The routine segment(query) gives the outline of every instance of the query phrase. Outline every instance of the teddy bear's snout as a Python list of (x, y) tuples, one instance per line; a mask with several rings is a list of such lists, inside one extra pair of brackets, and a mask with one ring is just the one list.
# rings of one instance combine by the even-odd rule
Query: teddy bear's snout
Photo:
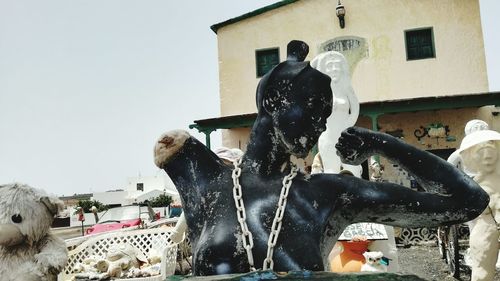
[(16, 225), (10, 224), (0, 224), (0, 245), (7, 247), (14, 246), (19, 244), (23, 242), (24, 238), (24, 236)]

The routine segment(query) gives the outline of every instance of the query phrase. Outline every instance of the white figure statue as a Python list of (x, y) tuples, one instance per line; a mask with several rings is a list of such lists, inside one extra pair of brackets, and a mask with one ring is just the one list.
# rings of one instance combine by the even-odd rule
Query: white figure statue
[(460, 147), (459, 152), (463, 162), (464, 168), (474, 174), (474, 180), (490, 195), (490, 202), (488, 208), (474, 221), (474, 225), (471, 229), (469, 242), (470, 250), (470, 263), (472, 270), (471, 281), (492, 281), (495, 274), (495, 266), (498, 258), (499, 242), (499, 233), (498, 228), (500, 220), (500, 133), (490, 130), (480, 130), (468, 134), (463, 140)]
[(359, 102), (351, 85), (349, 69), (347, 62), (343, 55), (339, 52), (329, 51), (316, 56), (311, 62), (311, 66), (327, 75), (331, 78), (331, 87), (333, 95), (333, 105), (332, 114), (328, 117), (326, 125), (327, 129), (319, 138), (318, 143), (319, 154), (321, 155), (323, 170), (326, 173), (339, 173), (343, 170), (348, 170), (355, 176), (360, 177), (362, 172), (361, 166), (355, 166), (343, 164), (337, 155), (335, 146), (342, 131), (352, 126), (356, 123), (359, 113)]
[[(474, 119), (467, 122), (464, 130), (465, 132), (465, 136), (466, 136), (476, 131), (483, 130), (488, 130), (489, 126), (485, 121), (477, 119)], [(459, 150), (457, 150), (451, 154), (448, 158), (447, 161), (459, 169), (465, 172), (465, 173), (470, 176), (474, 176), (472, 172), (467, 170), (463, 167), (461, 158), (459, 152)]]
[[(318, 148), (319, 152), (315, 157), (312, 166), (312, 173), (324, 172), (327, 173), (344, 173), (349, 172), (354, 176), (361, 178), (362, 170), (361, 166), (355, 166), (342, 163), (336, 152), (335, 146), (343, 130), (355, 125), (359, 114), (360, 105), (352, 87), (350, 76), (349, 67), (345, 58), (340, 52), (330, 51), (319, 54), (311, 62), (311, 66), (316, 69), (327, 75), (331, 78), (331, 87), (333, 95), (333, 103), (332, 114), (328, 117), (326, 125), (327, 129), (320, 136), (318, 142)], [(392, 260), (389, 266), (389, 272), (397, 272), (399, 267), (393, 227), (389, 226), (384, 226), (388, 236), (388, 240), (383, 240), (373, 241), (369, 247), (371, 251), (381, 251)], [(333, 258), (334, 254), (329, 255)]]
[[(463, 162), (460, 153), (463, 150), (457, 149), (448, 157), (447, 161), (471, 177), (474, 177), (475, 173), (472, 171), (467, 169), (462, 163)], [(477, 131), (484, 130), (488, 130), (489, 126), (484, 120), (474, 119), (467, 122), (464, 129), (465, 135), (466, 136)], [(475, 219), (466, 223), (471, 230), (474, 227)]]

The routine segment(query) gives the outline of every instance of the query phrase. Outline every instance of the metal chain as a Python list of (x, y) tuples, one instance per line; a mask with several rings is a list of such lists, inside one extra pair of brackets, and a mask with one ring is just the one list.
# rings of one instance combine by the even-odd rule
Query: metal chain
[(242, 196), (242, 191), (241, 186), (239, 183), (239, 178), (241, 174), (241, 168), (238, 166), (241, 164), (242, 158), (232, 162), (235, 168), (232, 173), (233, 185), (233, 196), (235, 203), (237, 211), (237, 218), (242, 230), (242, 236), (243, 244), (247, 254), (248, 260), (250, 267), (250, 271), (256, 271), (254, 264), (252, 249), (254, 245), (253, 242), (253, 238), (252, 234), (249, 230), (246, 221), (246, 213)]
[[(233, 196), (237, 210), (237, 217), (241, 227), (243, 244), (246, 251), (250, 267), (250, 271), (256, 271), (254, 264), (252, 249), (254, 245), (253, 240), (253, 235), (249, 230), (246, 221), (246, 211), (244, 205), (241, 186), (239, 183), (239, 178), (241, 174), (241, 169), (239, 166), (243, 160), (241, 158), (233, 162), (234, 168), (232, 173), (233, 185)], [(297, 174), (297, 170), (296, 166), (292, 164), (292, 167), (290, 173), (284, 177), (282, 184), (283, 184), (278, 202), (278, 205), (269, 236), (268, 243), (267, 256), (263, 263), (263, 270), (271, 269), (272, 270), (274, 266), (273, 258), (273, 252), (280, 232), (287, 201), (287, 198), (293, 179)]]
[(263, 263), (263, 270), (271, 269), (272, 270), (274, 266), (273, 255), (274, 248), (277, 242), (278, 237), (281, 229), (282, 224), (282, 220), (284, 215), (287, 202), (287, 198), (293, 179), (297, 174), (297, 168), (293, 165), (290, 172), (291, 173), (284, 177), (282, 183), (282, 187), (279, 200), (278, 201), (278, 205), (271, 229), (270, 234), (267, 245), (268, 245), (267, 256)]

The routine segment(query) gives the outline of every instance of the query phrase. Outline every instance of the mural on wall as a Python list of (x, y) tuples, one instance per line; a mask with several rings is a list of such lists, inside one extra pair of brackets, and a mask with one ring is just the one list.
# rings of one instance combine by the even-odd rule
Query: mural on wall
[(342, 53), (345, 57), (348, 63), (351, 74), (353, 73), (356, 66), (359, 61), (368, 56), (368, 45), (365, 39), (360, 37), (352, 36), (344, 36), (331, 39), (321, 44), (319, 48), (319, 53), (330, 51), (334, 51)]
[[(443, 139), (447, 142), (452, 142), (456, 141), (456, 137), (449, 135), (450, 130), (448, 125), (444, 125), (441, 123), (431, 123), (426, 126), (422, 126), (414, 131), (414, 135), (421, 144), (424, 145), (426, 144), (423, 139), (426, 137), (436, 140), (436, 145), (439, 145), (439, 139)], [(429, 149), (433, 145), (429, 143), (427, 146)]]
[(338, 37), (327, 41), (321, 45), (321, 51), (323, 52), (328, 51), (332, 51), (343, 52), (353, 50), (360, 48), (362, 48), (365, 43), (364, 39), (360, 37), (350, 36), (346, 36), (342, 37)]

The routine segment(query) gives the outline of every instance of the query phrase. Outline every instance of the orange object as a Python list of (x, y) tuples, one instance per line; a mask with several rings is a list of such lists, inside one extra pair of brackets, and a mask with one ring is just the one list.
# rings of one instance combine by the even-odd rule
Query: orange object
[(333, 272), (360, 272), (362, 266), (365, 262), (365, 258), (362, 254), (367, 251), (367, 248), (370, 242), (371, 241), (340, 241), (344, 250), (338, 255), (333, 258), (330, 264), (330, 267)]

